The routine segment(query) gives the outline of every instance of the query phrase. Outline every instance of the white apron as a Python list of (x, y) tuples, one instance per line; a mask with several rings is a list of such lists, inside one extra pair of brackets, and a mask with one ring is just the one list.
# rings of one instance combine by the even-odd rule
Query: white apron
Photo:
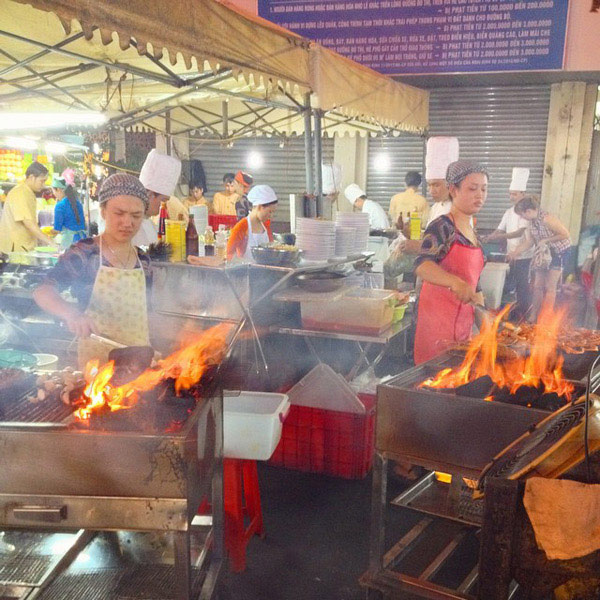
[[(139, 269), (124, 269), (102, 265), (102, 237), (100, 239), (99, 267), (94, 284), (90, 301), (85, 314), (93, 319), (100, 335), (128, 346), (149, 346), (148, 312), (147, 307), (145, 274), (138, 256)], [(113, 347), (89, 338), (81, 338), (78, 343), (78, 360), (80, 369), (84, 368), (87, 362), (92, 359), (98, 359), (101, 365), (107, 362), (109, 352)]]
[(263, 230), (261, 233), (252, 233), (252, 225), (250, 221), (250, 216), (246, 217), (248, 224), (248, 237), (246, 249), (244, 256), (244, 258), (253, 260), (251, 249), (254, 247), (265, 244), (268, 244), (270, 241), (268, 233), (264, 225), (261, 223)]

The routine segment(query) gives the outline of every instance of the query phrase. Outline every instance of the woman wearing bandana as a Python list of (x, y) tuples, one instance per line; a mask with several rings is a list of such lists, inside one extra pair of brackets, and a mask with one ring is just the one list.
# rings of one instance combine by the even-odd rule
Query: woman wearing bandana
[(474, 309), (471, 303), (483, 304), (483, 297), (478, 288), (478, 283), (484, 264), (483, 250), (472, 224), (472, 216), (477, 214), (483, 206), (487, 197), (488, 175), (486, 169), (472, 161), (460, 160), (448, 165), (446, 177), (452, 202), (450, 212), (432, 221), (425, 231), (421, 251), (415, 262), (415, 272), (424, 281), (419, 299), (414, 354), (415, 363), (420, 364), (441, 354), (453, 344), (470, 338), (474, 321)]
[[(42, 309), (62, 319), (70, 330), (78, 339), (78, 362), (82, 369), (90, 359), (98, 359), (102, 365), (107, 360), (111, 347), (89, 337), (92, 332), (128, 346), (149, 346), (148, 314), (146, 290), (150, 275), (150, 262), (148, 257), (132, 244), (132, 240), (139, 230), (148, 207), (148, 195), (142, 183), (134, 176), (120, 173), (108, 177), (100, 189), (99, 198), (103, 218), (106, 224), (103, 234), (77, 242), (63, 254), (54, 268), (50, 270), (46, 279), (34, 292), (34, 299)], [(78, 301), (77, 305), (64, 301), (59, 292), (69, 287)]]

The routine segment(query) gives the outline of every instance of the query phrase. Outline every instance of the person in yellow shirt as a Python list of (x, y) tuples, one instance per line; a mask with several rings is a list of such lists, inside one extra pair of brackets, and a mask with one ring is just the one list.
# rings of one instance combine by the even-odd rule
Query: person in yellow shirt
[(226, 173), (223, 178), (224, 187), (224, 191), (215, 193), (213, 200), (213, 213), (219, 215), (236, 215), (236, 208), (235, 206), (240, 197), (234, 190), (234, 183), (235, 175), (232, 173)]
[(190, 195), (185, 199), (183, 203), (188, 211), (192, 206), (207, 206), (208, 214), (213, 214), (213, 209), (212, 202), (204, 196), (206, 189), (206, 183), (191, 181), (189, 185)]
[(0, 252), (27, 252), (32, 250), (37, 246), (56, 246), (55, 242), (41, 231), (37, 223), (36, 202), (36, 194), (43, 190), (48, 173), (47, 168), (40, 163), (34, 162), (26, 169), (26, 178), (24, 182), (14, 187), (8, 194), (5, 201), (0, 222)]
[(401, 212), (406, 219), (408, 213), (412, 214), (416, 212), (421, 218), (421, 223), (426, 223), (429, 215), (429, 206), (425, 198), (421, 195), (417, 191), (422, 181), (421, 175), (415, 171), (408, 171), (405, 178), (406, 191), (397, 194), (392, 197), (389, 210), (392, 223), (396, 226)]

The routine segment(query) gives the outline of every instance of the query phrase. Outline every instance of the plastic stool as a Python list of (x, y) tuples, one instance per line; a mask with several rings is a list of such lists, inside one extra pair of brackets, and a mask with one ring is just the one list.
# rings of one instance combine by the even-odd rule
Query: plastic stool
[[(231, 561), (230, 568), (233, 572), (240, 572), (246, 569), (246, 547), (253, 534), (264, 538), (264, 530), (261, 506), (257, 467), (256, 461), (252, 460), (233, 459), (225, 458), (223, 462), (224, 478), (225, 545)], [(249, 524), (245, 526), (246, 516)]]

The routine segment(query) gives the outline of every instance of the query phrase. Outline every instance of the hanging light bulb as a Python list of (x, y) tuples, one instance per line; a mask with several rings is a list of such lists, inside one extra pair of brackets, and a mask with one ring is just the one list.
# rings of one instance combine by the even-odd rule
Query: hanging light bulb
[(261, 168), (263, 164), (263, 157), (261, 153), (257, 151), (252, 151), (248, 154), (247, 161), (247, 166), (251, 169), (256, 170)]
[(378, 154), (374, 157), (373, 164), (374, 169), (379, 172), (388, 172), (391, 168), (391, 159), (388, 153), (383, 152)]

